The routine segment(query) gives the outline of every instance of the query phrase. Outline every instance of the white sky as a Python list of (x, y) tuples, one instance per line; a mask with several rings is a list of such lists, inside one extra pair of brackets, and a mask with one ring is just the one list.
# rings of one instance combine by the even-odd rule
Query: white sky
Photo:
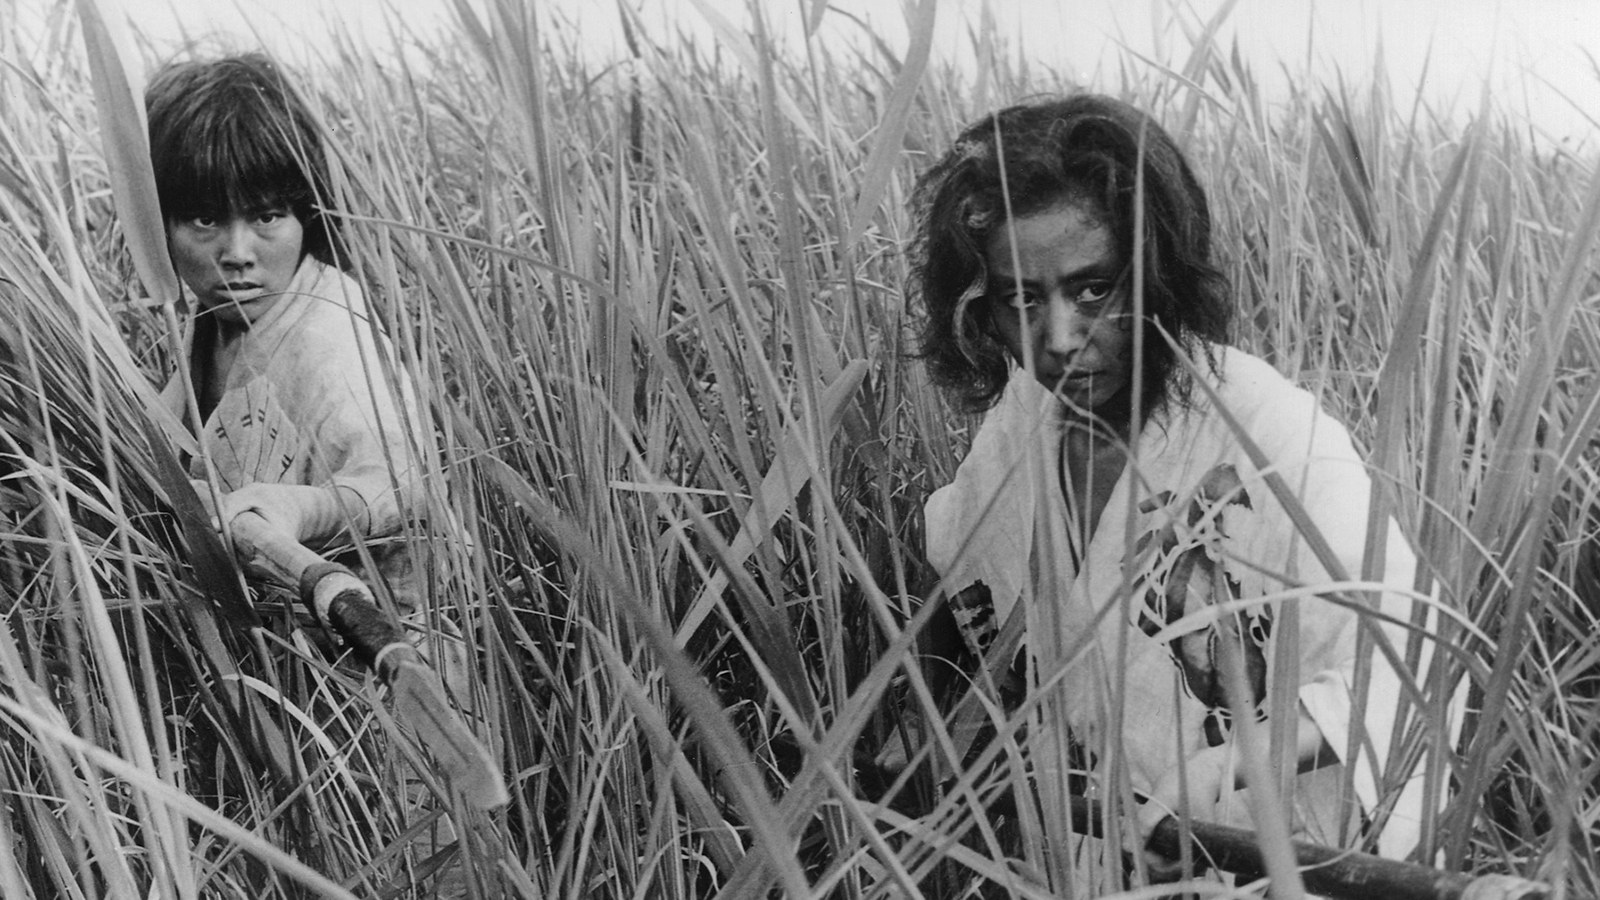
[[(1600, 140), (1600, 72), (1600, 0), (1238, 0), (1220, 33), (1224, 48), (1237, 39), (1243, 57), (1270, 94), (1304, 71), (1333, 86), (1340, 72), (1350, 86), (1366, 86), (1380, 57), (1399, 103), (1408, 103), (1421, 85), (1427, 103), (1459, 112), (1475, 111), (1486, 75), (1500, 109), (1528, 118), (1547, 138), (1580, 142), (1592, 149)], [(106, 0), (127, 9), (137, 28), (163, 46), (185, 34), (221, 33), (242, 48), (260, 41), (290, 60), (311, 58), (328, 46), (329, 19), (339, 18), (360, 41), (387, 48), (393, 21), (424, 35), (453, 27), (452, 0)], [(1199, 23), (1223, 6), (1226, 0), (987, 0), (1001, 31), (1021, 54), (1093, 84), (1107, 84), (1097, 73), (1114, 73), (1127, 51), (1180, 64), (1187, 43), (1180, 22)], [(615, 0), (524, 0), (535, 3), (547, 23), (552, 13), (564, 20), (562, 38), (584, 44), (600, 57), (616, 53), (621, 41)], [(624, 0), (640, 10), (658, 42), (685, 30), (702, 42), (714, 39), (695, 3), (704, 3), (743, 28), (748, 21), (748, 0)], [(939, 0), (936, 52), (957, 59), (986, 0)], [(904, 46), (903, 0), (833, 0), (832, 8), (859, 16), (897, 48)], [(760, 0), (777, 31), (800, 34), (800, 0)], [(859, 38), (860, 29), (832, 11), (823, 34), (831, 41)], [(21, 0), (42, 7), (50, 0)]]

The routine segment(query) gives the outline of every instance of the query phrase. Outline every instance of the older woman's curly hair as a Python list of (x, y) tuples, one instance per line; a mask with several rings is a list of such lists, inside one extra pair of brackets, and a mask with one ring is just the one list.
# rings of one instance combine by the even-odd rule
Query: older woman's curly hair
[[(920, 177), (914, 196), (917, 224), (912, 292), (927, 305), (927, 319), (920, 336), (920, 350), (935, 382), (968, 411), (988, 410), (1000, 397), (1009, 373), (1010, 357), (992, 330), (986, 292), (985, 252), (994, 230), (1006, 226), (1008, 210), (1003, 183), (1009, 188), (1011, 217), (1026, 217), (1066, 200), (1091, 203), (1112, 233), (1121, 260), (1132, 262), (1137, 170), (1143, 148), (1145, 319), (1174, 336), (1185, 352), (1212, 360), (1211, 345), (1227, 341), (1232, 310), (1226, 276), (1211, 261), (1209, 209), (1205, 194), (1172, 138), (1150, 117), (1122, 101), (1103, 96), (1079, 95), (1011, 106), (968, 127), (939, 162)], [(1141, 405), (1146, 414), (1189, 397), (1187, 380), (1174, 377), (1178, 361), (1167, 341), (1147, 325)]]

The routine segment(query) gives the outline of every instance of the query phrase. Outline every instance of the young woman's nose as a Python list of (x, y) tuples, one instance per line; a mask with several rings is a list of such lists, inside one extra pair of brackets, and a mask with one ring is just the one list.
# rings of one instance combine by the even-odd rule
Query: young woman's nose
[(255, 262), (254, 233), (249, 223), (240, 218), (227, 223), (222, 237), (221, 254), (218, 262), (225, 268), (235, 269), (247, 267)]

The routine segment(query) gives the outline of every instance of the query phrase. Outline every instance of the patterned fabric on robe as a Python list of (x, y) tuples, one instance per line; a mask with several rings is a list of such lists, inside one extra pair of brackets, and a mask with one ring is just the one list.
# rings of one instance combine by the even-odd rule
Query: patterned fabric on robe
[[(1020, 370), (983, 424), (955, 479), (927, 502), (928, 553), (948, 597), (981, 582), (994, 608), (978, 603), (954, 610), (970, 646), (980, 652), (1019, 606), (1035, 686), (1062, 672), (1042, 706), (1042, 729), (1088, 749), (1092, 767), (1107, 753), (1117, 753), (1135, 791), (1146, 791), (1182, 759), (1227, 740), (1241, 711), (1230, 709), (1221, 687), (1217, 648), (1224, 639), (1244, 648), (1245, 677), (1258, 706), (1243, 712), (1265, 722), (1271, 709), (1292, 716), (1298, 702), (1342, 759), (1349, 745), (1356, 664), (1357, 614), (1311, 590), (1293, 593), (1294, 585), (1325, 586), (1332, 581), (1230, 428), (1198, 385), (1189, 408), (1173, 408), (1147, 425), (1087, 544), (1072, 534), (1060, 477), (1062, 420), (1059, 401)], [(1220, 381), (1210, 380), (1221, 401), (1300, 502), (1352, 580), (1360, 578), (1371, 480), (1344, 427), (1266, 363), (1235, 348), (1217, 348)], [(1353, 784), (1362, 809), (1369, 811), (1396, 786), (1378, 775), (1388, 755), (1400, 698), (1399, 676), (1373, 652), (1369, 695)], [(1343, 766), (1302, 775), (1296, 782), (1297, 825), (1311, 839), (1333, 841), (1353, 810), (1339, 803)], [(1403, 622), (1410, 616), (1416, 558), (1394, 522), (1388, 527), (1381, 610)], [(1384, 855), (1403, 856), (1417, 842), (1422, 800), (1420, 775), (1408, 781), (1378, 841)], [(1297, 667), (1288, 677), (1299, 686), (1294, 699), (1265, 696), (1282, 663)], [(1035, 743), (1031, 765), (1036, 775), (1068, 752)], [(1291, 624), (1298, 647), (1281, 663), (1275, 648)], [(1223, 817), (1236, 824), (1250, 825), (1238, 794)], [(1404, 655), (1407, 631), (1386, 625), (1380, 630)], [(1120, 717), (1120, 742), (1106, 733)], [(1119, 672), (1111, 664), (1124, 652), (1126, 662)], [(1231, 615), (1213, 609), (1227, 601)]]

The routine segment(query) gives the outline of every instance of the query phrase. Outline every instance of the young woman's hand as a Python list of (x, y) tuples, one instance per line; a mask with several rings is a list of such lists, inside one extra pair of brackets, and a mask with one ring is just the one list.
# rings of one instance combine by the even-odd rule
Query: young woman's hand
[(266, 484), (248, 484), (238, 489), (221, 495), (218, 520), (231, 523), (236, 516), (252, 511), (263, 519), (275, 530), (301, 541), (308, 539), (303, 533), (306, 516), (303, 508), (309, 499), (303, 492), (308, 489), (301, 486)]
[(365, 504), (357, 494), (348, 488), (259, 483), (249, 484), (238, 489), (221, 494), (220, 502), (213, 508), (209, 486), (203, 481), (194, 481), (195, 488), (212, 519), (212, 526), (221, 531), (221, 524), (249, 511), (257, 514), (276, 530), (306, 544), (322, 544), (349, 533), (352, 517), (357, 530), (364, 530)]

